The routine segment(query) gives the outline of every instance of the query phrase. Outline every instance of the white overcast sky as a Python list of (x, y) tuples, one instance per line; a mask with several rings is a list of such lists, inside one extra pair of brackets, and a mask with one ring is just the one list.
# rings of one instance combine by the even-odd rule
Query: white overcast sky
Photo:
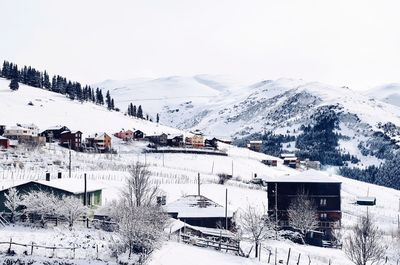
[(356, 89), (364, 89), (385, 83), (400, 82), (400, 1), (371, 0), (296, 0), (292, 1), (280, 0), (241, 1), (229, 0), (154, 0), (132, 1), (68, 0), (64, 1), (44, 0), (40, 1), (0, 0), (0, 58), (48, 70), (51, 74), (58, 73), (78, 81), (91, 83), (109, 79), (126, 79), (140, 77), (159, 77), (173, 75), (224, 74), (257, 81), (263, 79), (274, 79), (282, 77), (300, 78), (311, 81), (319, 81), (336, 85), (346, 85)]

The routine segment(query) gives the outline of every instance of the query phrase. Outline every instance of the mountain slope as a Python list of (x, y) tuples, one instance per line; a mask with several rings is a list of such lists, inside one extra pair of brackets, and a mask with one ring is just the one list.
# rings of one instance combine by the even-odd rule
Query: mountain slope
[[(8, 86), (10, 81), (0, 78), (0, 123), (11, 127), (17, 123), (34, 123), (42, 130), (55, 125), (64, 125), (72, 129), (80, 130), (86, 135), (94, 132), (103, 131), (111, 134), (122, 129), (139, 129), (149, 134), (165, 132), (168, 133), (177, 133), (179, 130), (147, 121), (129, 117), (115, 111), (109, 111), (106, 107), (86, 102), (72, 101), (64, 95), (59, 94), (45, 90), (24, 85), (20, 85), (19, 91), (11, 91)], [(27, 103), (32, 102), (33, 106)]]
[(367, 91), (366, 95), (371, 97), (399, 107), (400, 107), (400, 84), (398, 83), (391, 83), (393, 84), (389, 84), (377, 87), (369, 91)]
[[(199, 129), (209, 135), (241, 139), (270, 130), (275, 134), (287, 134), (297, 137), (304, 127), (315, 123), (315, 117), (327, 109), (333, 110), (338, 119), (336, 131), (340, 136), (338, 149), (344, 154), (350, 153), (360, 159), (359, 166), (364, 166), (373, 164), (377, 165), (385, 159), (386, 154), (379, 154), (382, 145), (391, 145), (400, 140), (400, 108), (358, 93), (346, 87), (336, 87), (314, 82), (307, 82), (303, 80), (289, 79), (267, 80), (249, 85), (245, 83), (232, 81), (228, 82), (217, 77), (209, 76), (196, 76), (191, 78), (185, 77), (176, 77), (147, 80), (141, 82), (125, 81), (123, 88), (124, 94), (120, 93), (119, 82), (111, 81), (99, 85), (110, 90), (119, 107), (124, 108), (126, 98), (132, 97), (139, 104), (143, 104), (145, 110), (161, 113), (161, 123), (187, 130)], [(288, 151), (293, 151), (294, 144), (287, 143)], [(145, 101), (149, 98), (155, 98), (154, 94), (162, 96), (155, 100)], [(174, 93), (167, 93), (172, 88)], [(182, 93), (183, 97), (175, 97)]]

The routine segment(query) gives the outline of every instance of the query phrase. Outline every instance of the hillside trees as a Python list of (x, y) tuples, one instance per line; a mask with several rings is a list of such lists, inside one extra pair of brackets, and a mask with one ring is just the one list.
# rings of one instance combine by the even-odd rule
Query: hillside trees
[[(96, 95), (93, 88), (87, 85), (83, 86), (78, 82), (70, 80), (59, 75), (55, 75), (51, 78), (46, 70), (42, 72), (30, 66), (25, 66), (19, 69), (16, 64), (4, 61), (0, 71), (0, 77), (7, 79), (12, 81), (13, 86), (9, 88), (16, 90), (18, 88), (17, 84), (20, 83), (34, 87), (40, 88), (65, 95), (72, 100), (86, 101), (90, 101), (104, 106), (104, 100), (102, 92), (103, 91), (96, 87)], [(110, 109), (114, 109), (113, 105), (113, 100), (110, 95), (109, 102), (107, 105)]]
[(335, 106), (325, 106), (319, 109), (317, 113), (311, 117), (313, 123), (306, 126), (302, 126), (303, 133), (298, 136), (296, 140), (296, 148), (298, 148), (297, 156), (303, 159), (307, 158), (311, 160), (319, 161), (324, 165), (328, 165), (343, 166), (345, 161), (358, 160), (350, 155), (342, 155), (338, 149), (338, 142), (341, 135), (335, 132), (338, 128), (339, 119), (335, 110)]

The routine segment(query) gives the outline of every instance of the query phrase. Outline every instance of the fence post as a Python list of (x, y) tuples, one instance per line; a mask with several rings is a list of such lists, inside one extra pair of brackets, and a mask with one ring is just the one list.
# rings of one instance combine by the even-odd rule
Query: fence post
[(309, 255), (308, 256), (309, 261), (308, 265), (312, 264), (311, 263), (311, 259)]
[(75, 245), (74, 243), (73, 250), (73, 259), (75, 259), (75, 253), (76, 247), (75, 249)]
[(289, 248), (287, 260), (286, 265), (290, 264), (289, 263), (290, 256), (291, 252), (291, 248)]
[(277, 248), (275, 248), (275, 260), (274, 264), (277, 265)]
[(99, 255), (98, 244), (96, 244), (96, 259), (99, 259)]
[(270, 258), (272, 253), (270, 249), (269, 251), (268, 260), (268, 265), (270, 262)]
[(34, 245), (32, 241), (31, 246), (31, 255), (33, 255), (33, 251)]
[(259, 256), (259, 262), (261, 259), (261, 248), (262, 250), (261, 246), (261, 242), (259, 245), (259, 252), (258, 250), (259, 254), (258, 252)]
[(11, 252), (12, 240), (11, 236), (10, 238), (9, 250), (9, 254)]
[(301, 264), (300, 263), (301, 253), (299, 253), (298, 260), (297, 261), (297, 265)]

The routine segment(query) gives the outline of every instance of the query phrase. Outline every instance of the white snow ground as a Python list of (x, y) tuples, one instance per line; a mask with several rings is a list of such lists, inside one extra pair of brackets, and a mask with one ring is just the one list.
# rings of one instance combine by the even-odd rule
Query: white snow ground
[[(89, 181), (106, 187), (104, 191), (103, 202), (106, 203), (117, 197), (127, 175), (127, 165), (139, 160), (148, 164), (153, 175), (153, 181), (159, 183), (167, 196), (167, 202), (173, 201), (183, 195), (197, 193), (197, 172), (201, 174), (201, 193), (224, 206), (225, 189), (228, 189), (228, 206), (230, 210), (235, 211), (249, 204), (261, 206), (267, 203), (266, 191), (244, 183), (256, 174), (260, 176), (272, 176), (277, 177), (298, 172), (284, 166), (280, 162), (277, 168), (268, 167), (259, 162), (270, 157), (244, 149), (221, 144), (221, 148), (227, 151), (228, 157), (190, 154), (142, 154), (143, 143), (135, 143), (130, 146), (116, 140), (113, 145), (121, 152), (117, 155), (72, 153), (73, 167), (72, 177), (79, 183), (82, 179), (84, 173), (88, 173)], [(21, 85), (19, 91), (11, 92), (8, 88), (8, 81), (0, 79), (0, 123), (10, 125), (17, 123), (36, 123), (41, 129), (58, 124), (64, 125), (87, 132), (106, 131), (111, 133), (122, 128), (136, 128), (150, 133), (154, 131), (167, 131), (172, 133), (178, 130), (145, 121), (129, 118), (120, 113), (112, 112), (90, 103), (80, 103), (72, 101), (61, 95), (42, 90)], [(368, 195), (377, 197), (377, 205), (369, 208), (369, 212), (376, 216), (379, 226), (385, 233), (384, 239), (387, 244), (389, 260), (393, 260), (398, 251), (391, 242), (391, 234), (397, 225), (399, 211), (400, 191), (348, 179), (338, 176), (330, 176), (342, 181), (342, 196), (343, 226), (346, 231), (367, 209), (353, 204), (356, 197)], [(34, 179), (43, 179), (47, 170), (55, 177), (58, 171), (63, 172), (63, 176), (67, 176), (68, 150), (54, 145), (49, 145), (40, 150), (28, 151), (22, 148), (9, 153), (0, 151), (0, 188), (5, 188), (13, 184)], [(202, 264), (258, 264), (255, 260), (241, 258), (207, 249), (203, 249), (167, 241), (160, 250), (155, 252), (154, 257), (150, 264), (163, 264), (167, 265), (184, 264), (189, 260), (194, 263), (201, 260)], [(268, 241), (263, 244), (272, 249), (277, 248), (279, 259), (285, 259), (288, 248), (292, 248), (293, 257), (300, 252), (304, 257), (309, 255), (315, 264), (328, 264), (330, 258), (333, 264), (349, 264), (342, 251), (297, 245), (286, 241)], [(56, 234), (65, 235), (71, 232), (60, 230), (48, 230), (6, 227), (0, 229), (0, 241), (8, 241), (10, 236), (23, 240), (41, 240), (53, 243)], [(234, 178), (225, 185), (216, 184), (218, 180), (217, 173), (233, 173)], [(267, 249), (261, 261), (265, 264)], [(27, 106), (30, 100), (36, 106)], [(86, 232), (81, 232), (78, 237), (84, 236)], [(61, 239), (57, 244), (67, 242)], [(68, 238), (77, 238), (70, 234)]]

